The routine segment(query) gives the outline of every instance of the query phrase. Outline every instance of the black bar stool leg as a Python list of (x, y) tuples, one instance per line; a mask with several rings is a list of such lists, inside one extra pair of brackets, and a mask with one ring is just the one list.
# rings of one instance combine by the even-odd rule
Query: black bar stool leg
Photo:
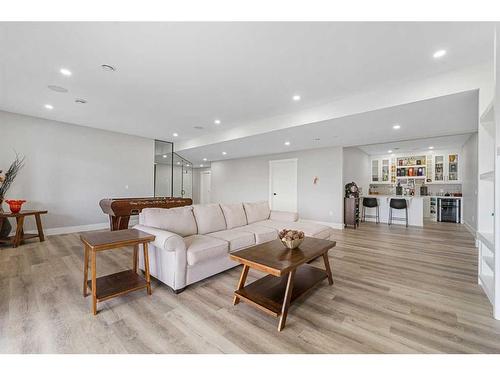
[(405, 213), (406, 223), (406, 227), (408, 227), (408, 210), (409, 209), (405, 208)]

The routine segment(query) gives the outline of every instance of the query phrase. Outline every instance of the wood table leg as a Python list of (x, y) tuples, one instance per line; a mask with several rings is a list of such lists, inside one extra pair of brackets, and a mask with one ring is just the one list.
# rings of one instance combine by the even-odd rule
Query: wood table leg
[(84, 272), (83, 291), (83, 295), (85, 298), (88, 294), (88, 287), (87, 283), (88, 277), (88, 265), (89, 251), (88, 246), (84, 245)]
[(331, 270), (329, 262), (328, 254), (324, 252), (323, 257), (326, 271), (328, 278), (329, 285), (333, 285), (333, 279)]
[(143, 246), (144, 263), (145, 267), (145, 276), (147, 284), (147, 291), (148, 295), (151, 295), (152, 294), (150, 278), (149, 264), (148, 247), (148, 243), (144, 243)]
[[(238, 290), (244, 287), (248, 273), (249, 270), (249, 266), (245, 265), (244, 264), (237, 287), (237, 291)], [(233, 300), (233, 305), (237, 305), (240, 301), (240, 299), (238, 296), (234, 295)]]
[(40, 214), (35, 214), (35, 218), (38, 232), (40, 242), (42, 242), (45, 240), (43, 231), (43, 227), (42, 226)]
[(21, 216), (16, 218), (17, 222), (16, 231), (16, 233), (12, 241), (12, 244), (14, 248), (18, 247), (20, 244), (22, 240), (24, 231), (23, 230), (24, 220), (24, 216)]
[(290, 301), (293, 289), (293, 284), (295, 273), (295, 269), (289, 273), (283, 302), (281, 314), (278, 327), (278, 331), (281, 331), (284, 327), (286, 322), (288, 310), (290, 305)]
[(134, 273), (137, 273), (138, 263), (138, 255), (139, 245), (135, 245), (133, 251), (133, 269)]
[(97, 297), (96, 276), (96, 251), (92, 249), (91, 250), (91, 258), (92, 288), (92, 307), (93, 315), (97, 315)]

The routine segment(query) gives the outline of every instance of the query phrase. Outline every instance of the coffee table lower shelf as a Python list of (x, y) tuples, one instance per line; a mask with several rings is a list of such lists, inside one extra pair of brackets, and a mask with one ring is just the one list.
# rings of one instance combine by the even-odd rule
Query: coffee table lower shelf
[[(96, 293), (97, 301), (101, 301), (130, 292), (146, 288), (148, 284), (145, 279), (132, 270), (124, 271), (100, 277), (96, 279)], [(92, 288), (92, 281), (88, 279), (87, 284), (90, 290)]]
[[(285, 292), (287, 284), (288, 274), (280, 277), (268, 275), (234, 292), (235, 296), (246, 302), (275, 317), (279, 317), (281, 314)], [(328, 278), (327, 271), (305, 264), (297, 268), (294, 278), (292, 293), (290, 300), (290, 304), (322, 281)]]

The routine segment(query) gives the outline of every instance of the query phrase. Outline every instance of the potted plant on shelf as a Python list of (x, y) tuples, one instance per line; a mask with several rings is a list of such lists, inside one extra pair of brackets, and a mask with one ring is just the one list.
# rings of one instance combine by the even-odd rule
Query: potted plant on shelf
[[(6, 194), (24, 164), (24, 157), (19, 156), (16, 152), (16, 158), (10, 166), (8, 170), (3, 174), (2, 170), (0, 170), (0, 212), (3, 212), (2, 204), (4, 200)], [(0, 217), (0, 239), (8, 237), (12, 228), (8, 220), (8, 219)]]

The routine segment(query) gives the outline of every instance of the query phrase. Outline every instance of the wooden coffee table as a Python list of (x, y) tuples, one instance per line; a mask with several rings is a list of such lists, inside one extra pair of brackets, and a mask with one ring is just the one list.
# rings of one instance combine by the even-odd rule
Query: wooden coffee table
[[(329, 285), (334, 284), (328, 258), (328, 251), (335, 246), (337, 242), (307, 237), (298, 249), (290, 250), (284, 247), (280, 240), (276, 240), (251, 247), (230, 254), (230, 258), (243, 264), (243, 268), (236, 291), (234, 292), (233, 305), (238, 304), (242, 300), (254, 306), (271, 315), (279, 318), (278, 330), (281, 331), (285, 325), (289, 306), (298, 298), (324, 280), (328, 279)], [(245, 282), (250, 268), (264, 272), (268, 275), (250, 284), (245, 286)], [(324, 258), (325, 270), (306, 264), (321, 256)]]
[[(92, 293), (92, 311), (95, 316), (97, 313), (97, 303), (126, 293), (146, 288), (149, 295), (151, 295), (148, 249), (148, 243), (155, 240), (155, 236), (135, 229), (127, 229), (123, 230), (108, 232), (91, 232), (80, 235), (80, 239), (84, 245), (84, 269), (83, 292), (84, 298), (88, 295), (87, 291), (90, 286)], [(96, 278), (96, 254), (101, 251), (119, 249), (127, 246), (134, 246), (133, 259), (132, 263), (133, 269), (120, 272)], [(143, 246), (145, 269), (145, 279), (137, 274), (138, 258), (138, 250), (141, 243)], [(88, 272), (89, 254), (91, 258), (91, 281), (88, 280)]]

